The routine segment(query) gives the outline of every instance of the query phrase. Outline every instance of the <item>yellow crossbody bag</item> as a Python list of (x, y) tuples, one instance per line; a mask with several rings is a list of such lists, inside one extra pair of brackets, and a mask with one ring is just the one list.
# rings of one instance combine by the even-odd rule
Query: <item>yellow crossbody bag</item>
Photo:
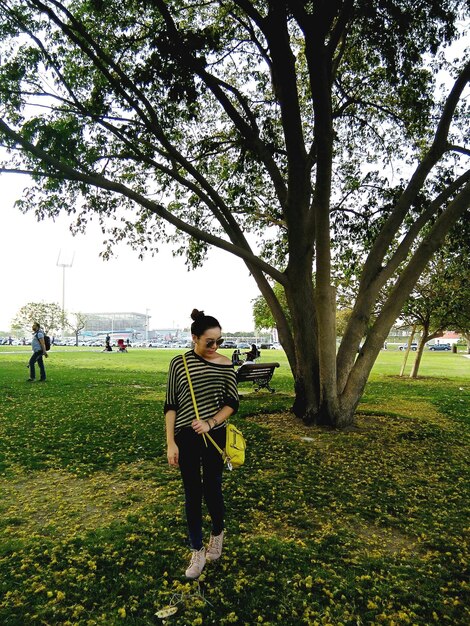
[[(236, 428), (233, 424), (228, 423), (226, 427), (226, 445), (224, 451), (208, 433), (203, 433), (204, 440), (207, 446), (206, 436), (210, 440), (222, 456), (224, 462), (229, 470), (240, 467), (244, 464), (245, 460), (246, 441), (240, 430)], [(200, 419), (199, 413), (193, 387), (186, 360), (184, 353), (182, 356), (196, 416), (199, 421)]]

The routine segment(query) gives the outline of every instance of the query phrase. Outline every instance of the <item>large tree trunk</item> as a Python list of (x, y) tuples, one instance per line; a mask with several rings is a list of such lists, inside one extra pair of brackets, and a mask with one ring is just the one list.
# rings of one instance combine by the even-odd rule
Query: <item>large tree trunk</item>
[(311, 271), (304, 269), (301, 277), (299, 268), (295, 275), (294, 286), (286, 285), (286, 295), (291, 313), (294, 332), (295, 358), (295, 369), (293, 370), (295, 390), (295, 399), (292, 412), (309, 424), (316, 423), (319, 409), (320, 393), (319, 383), (320, 377), (318, 355), (318, 332)]
[[(321, 294), (313, 288), (311, 273), (308, 268), (304, 266), (303, 277), (300, 276), (300, 267), (296, 274), (295, 287), (286, 286), (286, 293), (295, 331), (294, 340), (296, 356), (296, 367), (294, 373), (295, 390), (294, 413), (307, 424), (323, 425), (335, 428), (341, 428), (352, 424), (354, 420), (354, 412), (363, 390), (356, 394), (353, 402), (340, 403), (337, 391), (336, 368), (336, 344), (334, 324), (328, 333), (323, 327), (319, 330), (317, 314), (319, 304), (329, 311), (329, 318), (335, 320), (335, 293), (332, 287)], [(322, 359), (320, 354), (322, 350), (326, 353)]]
[(345, 416), (341, 415), (338, 394), (336, 359), (336, 296), (335, 289), (328, 284), (323, 287), (317, 283), (316, 298), (316, 303), (319, 313), (319, 319), (323, 321), (320, 326), (321, 331), (318, 338), (319, 346), (320, 378), (320, 404), (317, 423), (329, 425), (336, 427)]

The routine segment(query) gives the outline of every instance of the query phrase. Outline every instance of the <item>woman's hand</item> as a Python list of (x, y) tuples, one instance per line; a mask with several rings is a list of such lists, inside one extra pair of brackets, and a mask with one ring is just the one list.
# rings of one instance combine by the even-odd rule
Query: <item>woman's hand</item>
[(177, 467), (179, 464), (179, 451), (178, 446), (174, 443), (172, 443), (167, 445), (167, 456), (169, 465)]
[(211, 428), (210, 427), (209, 421), (201, 420), (193, 420), (192, 425), (193, 430), (198, 434), (201, 435), (209, 432)]

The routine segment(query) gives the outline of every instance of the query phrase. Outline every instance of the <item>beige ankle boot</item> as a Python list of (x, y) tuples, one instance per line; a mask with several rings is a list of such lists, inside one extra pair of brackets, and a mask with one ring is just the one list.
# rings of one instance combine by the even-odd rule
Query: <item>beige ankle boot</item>
[(207, 561), (214, 561), (220, 558), (222, 551), (224, 532), (223, 530), (219, 535), (215, 536), (211, 534), (209, 543), (206, 552), (206, 557)]
[(204, 547), (199, 550), (192, 549), (191, 554), (191, 558), (189, 566), (186, 570), (185, 574), (187, 578), (194, 579), (198, 578), (201, 574), (205, 566), (206, 560), (205, 548)]

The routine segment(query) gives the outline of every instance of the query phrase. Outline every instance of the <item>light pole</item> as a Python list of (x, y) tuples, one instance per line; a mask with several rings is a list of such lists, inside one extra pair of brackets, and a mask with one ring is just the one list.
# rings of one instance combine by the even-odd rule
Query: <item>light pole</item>
[(62, 267), (62, 335), (65, 336), (65, 269), (72, 267), (74, 259), (75, 253), (73, 251), (72, 257), (68, 259), (68, 263), (63, 259), (61, 259), (62, 250), (59, 250), (59, 253), (56, 264), (58, 267)]
[(149, 337), (148, 338), (149, 332), (149, 317), (148, 312), (149, 314), (150, 309), (146, 308), (146, 335), (145, 340), (148, 341)]

